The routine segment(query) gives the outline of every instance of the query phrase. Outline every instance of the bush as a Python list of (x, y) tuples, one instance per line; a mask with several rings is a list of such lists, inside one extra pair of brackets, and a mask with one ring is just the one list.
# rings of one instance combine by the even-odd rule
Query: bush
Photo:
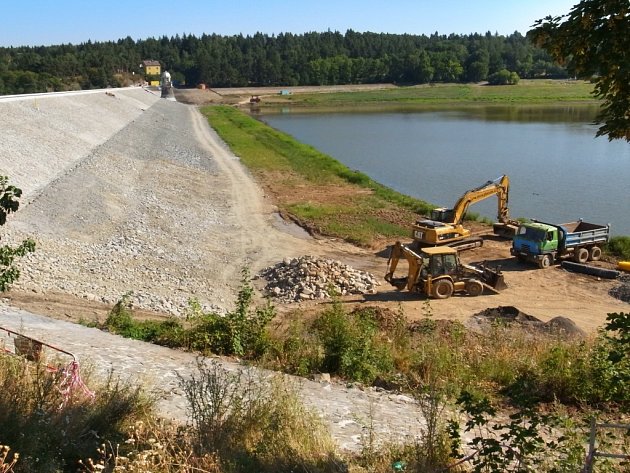
[(262, 308), (250, 309), (254, 289), (250, 286), (248, 269), (244, 269), (242, 275), (242, 284), (238, 294), (236, 310), (223, 315), (215, 313), (204, 313), (197, 302), (192, 301), (188, 318), (189, 326), (185, 327), (180, 321), (173, 319), (162, 321), (134, 321), (128, 293), (112, 308), (103, 327), (123, 336), (171, 347), (183, 347), (190, 350), (223, 355), (235, 355), (250, 358), (257, 358), (263, 355), (269, 347), (267, 328), (268, 324), (275, 316), (275, 310), (269, 303)]
[(334, 452), (334, 444), (326, 427), (316, 414), (307, 411), (298, 399), (295, 389), (280, 377), (264, 379), (250, 371), (229, 372), (216, 362), (197, 359), (197, 374), (188, 379), (180, 378), (180, 384), (188, 400), (193, 430), (196, 439), (194, 447), (197, 455), (216, 454), (226, 471), (245, 471), (268, 472), (291, 471), (328, 472), (346, 471)]
[(15, 468), (15, 472), (56, 472), (62, 470), (75, 471), (78, 460), (94, 452), (106, 437), (115, 442), (125, 439), (125, 427), (140, 415), (151, 411), (152, 403), (139, 388), (134, 388), (111, 376), (104, 384), (96, 387), (95, 399), (77, 396), (65, 398), (60, 385), (67, 375), (60, 370), (53, 372), (43, 363), (30, 363), (21, 358), (0, 354), (0, 427), (0, 443), (10, 445), (13, 450), (20, 453), (19, 461)]
[(605, 245), (605, 251), (613, 256), (626, 260), (630, 260), (630, 236), (615, 236), (609, 239), (611, 240)]
[(516, 72), (511, 72), (506, 69), (502, 69), (488, 76), (488, 83), (491, 85), (516, 85), (520, 80), (520, 78)]
[(243, 356), (249, 358), (258, 358), (264, 354), (269, 347), (267, 328), (268, 324), (276, 316), (275, 309), (268, 302), (263, 308), (249, 309), (252, 303), (253, 289), (250, 283), (249, 273), (248, 269), (242, 269), (241, 287), (239, 291), (235, 310), (224, 315), (213, 313), (204, 313), (200, 311), (198, 306), (193, 306), (191, 318), (194, 325), (183, 334), (185, 346), (190, 349), (204, 352), (209, 351), (216, 354)]
[(336, 300), (331, 308), (323, 313), (321, 317), (316, 320), (314, 327), (323, 349), (323, 358), (321, 362), (322, 371), (367, 383), (372, 383), (377, 376), (386, 377), (393, 369), (393, 358), (391, 350), (379, 337), (378, 325), (371, 311), (359, 311), (348, 315), (343, 309), (340, 303)]

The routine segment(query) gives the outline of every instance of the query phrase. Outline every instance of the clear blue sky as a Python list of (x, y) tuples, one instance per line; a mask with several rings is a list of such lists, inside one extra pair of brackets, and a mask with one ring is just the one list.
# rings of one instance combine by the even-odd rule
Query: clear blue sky
[(129, 36), (135, 40), (179, 34), (192, 34), (251, 35), (257, 32), (276, 34), (283, 32), (300, 33), (315, 31), (337, 30), (343, 33), (347, 30), (415, 34), (484, 33), (488, 31), (505, 35), (518, 31), (524, 34), (537, 19), (547, 16), (567, 13), (579, 0), (333, 0), (300, 1), (274, 0), (127, 0), (3, 0), (0, 12), (0, 46), (45, 45), (115, 40)]

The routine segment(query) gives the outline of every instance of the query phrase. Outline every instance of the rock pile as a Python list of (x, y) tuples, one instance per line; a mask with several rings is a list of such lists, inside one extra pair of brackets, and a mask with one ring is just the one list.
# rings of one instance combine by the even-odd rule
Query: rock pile
[(268, 295), (278, 299), (283, 302), (329, 298), (333, 292), (341, 295), (374, 293), (376, 286), (381, 285), (372, 274), (355, 269), (338, 261), (327, 259), (321, 259), (307, 255), (297, 258), (287, 258), (273, 266), (265, 268), (258, 274), (268, 281), (265, 290)]
[(618, 280), (621, 284), (609, 290), (609, 294), (614, 297), (625, 302), (630, 303), (630, 275), (623, 275), (618, 278)]

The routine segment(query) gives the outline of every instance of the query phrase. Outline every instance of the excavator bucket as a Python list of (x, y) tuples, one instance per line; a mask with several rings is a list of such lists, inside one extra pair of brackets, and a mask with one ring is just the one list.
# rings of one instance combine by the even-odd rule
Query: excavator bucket
[(483, 272), (482, 275), (483, 282), (497, 291), (501, 291), (508, 288), (505, 282), (504, 277), (502, 273), (499, 268), (495, 269), (492, 269), (484, 265), (483, 264), (482, 269)]

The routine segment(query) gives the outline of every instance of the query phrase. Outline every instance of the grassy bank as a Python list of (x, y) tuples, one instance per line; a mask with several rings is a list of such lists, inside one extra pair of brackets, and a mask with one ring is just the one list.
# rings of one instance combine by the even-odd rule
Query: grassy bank
[(581, 81), (555, 80), (522, 80), (517, 85), (493, 86), (474, 84), (435, 84), (412, 86), (404, 86), (386, 89), (364, 91), (321, 93), (303, 93), (284, 96), (271, 97), (263, 99), (263, 105), (274, 104), (288, 104), (307, 107), (350, 106), (376, 104), (410, 104), (424, 106), (454, 106), (485, 104), (517, 104), (598, 103), (591, 94), (593, 87), (590, 83)]
[(233, 108), (223, 107), (203, 107), (202, 112), (208, 119), (211, 125), (255, 176), (268, 193), (274, 196), (276, 204), (282, 212), (298, 221), (301, 226), (325, 235), (338, 237), (357, 244), (369, 246), (381, 238), (403, 237), (409, 235), (409, 225), (418, 213), (426, 213), (431, 207), (428, 203), (403, 195), (376, 182), (363, 173), (351, 170), (331, 157), (268, 126)]

